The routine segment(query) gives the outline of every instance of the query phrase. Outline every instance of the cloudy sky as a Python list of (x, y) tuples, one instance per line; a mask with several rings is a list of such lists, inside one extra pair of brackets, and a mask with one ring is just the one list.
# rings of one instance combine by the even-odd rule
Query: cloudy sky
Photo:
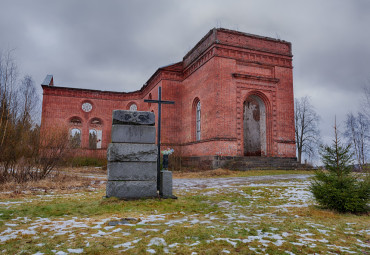
[(139, 89), (159, 67), (182, 60), (183, 56), (212, 28), (221, 27), (290, 41), (293, 47), (294, 83), (295, 97), (310, 96), (317, 112), (322, 117), (321, 126), (324, 141), (330, 138), (335, 114), (340, 123), (348, 112), (358, 110), (363, 86), (370, 83), (370, 0), (312, 0), (308, 1), (290, 0), (232, 0), (228, 1), (206, 0), (119, 0), (106, 0), (102, 1), (90, 0), (58, 1), (42, 0), (0, 0), (0, 51), (15, 49), (15, 57), (22, 75), (27, 74), (31, 75), (37, 84), (41, 84), (47, 74), (54, 74), (54, 84), (61, 86), (118, 91), (131, 91)]

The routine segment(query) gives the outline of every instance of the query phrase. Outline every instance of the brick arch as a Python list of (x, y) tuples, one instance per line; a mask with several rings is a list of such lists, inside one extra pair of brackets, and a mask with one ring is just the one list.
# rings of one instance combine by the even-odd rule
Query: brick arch
[[(273, 123), (272, 118), (272, 108), (271, 103), (269, 99), (263, 92), (259, 91), (249, 91), (245, 96), (242, 102), (243, 115), (242, 130), (244, 130), (244, 124), (245, 126), (244, 117), (244, 105), (248, 98), (252, 97), (253, 98), (258, 98), (264, 104), (265, 110), (265, 114), (266, 140), (266, 151), (262, 152), (262, 156), (271, 156), (273, 153), (272, 144), (273, 146), (272, 131), (273, 126), (272, 128)], [(243, 131), (242, 140), (242, 150), (244, 150), (244, 133)]]
[(75, 126), (82, 126), (83, 124), (83, 119), (81, 117), (77, 116), (73, 116), (69, 118), (68, 117), (67, 123), (68, 121), (68, 125)]
[(263, 102), (266, 108), (266, 112), (268, 108), (269, 113), (270, 111), (271, 113), (271, 104), (269, 99), (268, 98), (263, 92), (259, 91), (251, 91), (247, 93), (243, 100), (243, 104), (247, 99), (248, 97), (252, 96), (256, 96), (260, 98)]
[(97, 117), (93, 117), (89, 120), (88, 124), (89, 122), (89, 126), (95, 127), (96, 126), (103, 126), (104, 124), (103, 120), (101, 118)]

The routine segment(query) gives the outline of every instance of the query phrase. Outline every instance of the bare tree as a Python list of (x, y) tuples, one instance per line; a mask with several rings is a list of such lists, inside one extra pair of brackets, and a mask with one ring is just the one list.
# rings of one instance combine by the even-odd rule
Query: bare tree
[[(370, 85), (368, 85), (363, 87), (363, 95), (362, 102), (361, 104), (363, 113), (367, 116), (367, 117), (370, 121)], [(370, 78), (368, 83), (370, 84)]]
[(20, 81), (17, 79), (18, 75), (17, 67), (12, 57), (12, 51), (8, 51), (5, 55), (0, 53), (0, 183), (13, 180), (17, 182), (23, 182), (31, 180), (36, 180), (44, 178), (54, 169), (69, 152), (68, 129), (65, 127), (55, 127), (47, 132), (40, 138), (40, 129), (37, 124), (40, 102), (35, 85), (31, 77), (27, 75)]
[(9, 130), (9, 125), (11, 125), (13, 120), (15, 121), (14, 115), (16, 115), (16, 109), (15, 105), (17, 101), (15, 97), (16, 83), (17, 82), (18, 70), (15, 62), (12, 57), (12, 51), (8, 51), (5, 53), (0, 52), (0, 148), (3, 146)]
[(310, 159), (314, 158), (318, 149), (319, 145), (320, 131), (318, 126), (320, 119), (319, 115), (315, 112), (314, 107), (311, 105), (309, 97), (306, 96), (301, 98), (295, 98), (295, 133), (296, 143), (298, 155), (298, 162), (301, 163), (303, 153), (308, 155)]
[(28, 124), (33, 125), (36, 123), (33, 123), (38, 117), (39, 112), (40, 100), (37, 94), (36, 88), (33, 80), (31, 76), (26, 75), (21, 82), (17, 93), (19, 97), (18, 101), (19, 103), (19, 120), (23, 126)]
[(359, 164), (360, 170), (362, 170), (367, 158), (367, 154), (369, 153), (369, 134), (370, 130), (369, 123), (370, 123), (368, 118), (364, 113), (358, 112), (356, 117), (353, 113), (347, 114), (347, 118), (345, 123), (346, 127), (344, 135), (347, 137), (347, 141), (351, 146), (352, 150), (358, 164)]

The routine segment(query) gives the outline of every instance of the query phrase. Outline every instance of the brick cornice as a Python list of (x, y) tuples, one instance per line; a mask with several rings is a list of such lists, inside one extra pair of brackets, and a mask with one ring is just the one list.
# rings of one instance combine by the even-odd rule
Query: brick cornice
[(183, 78), (183, 73), (182, 71), (174, 70), (170, 70), (165, 68), (162, 68), (158, 69), (142, 87), (140, 90), (143, 94), (144, 95), (148, 94), (159, 82), (163, 80), (178, 81), (183, 81), (184, 77)]
[(292, 68), (292, 56), (285, 56), (274, 53), (248, 48), (236, 47), (232, 47), (228, 45), (222, 45), (220, 44), (216, 46), (216, 56), (234, 59), (238, 61), (247, 61), (254, 62), (259, 64), (275, 66), (279, 66), (288, 68)]
[(274, 83), (278, 83), (279, 81), (279, 79), (275, 78), (264, 77), (262, 76), (258, 76), (246, 74), (236, 73), (232, 73), (232, 75), (234, 78), (241, 79), (249, 79), (263, 81)]
[(185, 79), (202, 66), (206, 63), (213, 57), (215, 56), (215, 52), (214, 47), (211, 47), (200, 56), (199, 57), (199, 58), (195, 60), (187, 66), (184, 70), (184, 79)]
[(141, 98), (143, 94), (139, 91), (129, 92), (123, 92), (105, 91), (86, 89), (76, 88), (64, 87), (54, 86), (42, 85), (43, 91), (43, 95), (49, 95), (81, 98), (99, 99), (104, 100), (127, 100)]

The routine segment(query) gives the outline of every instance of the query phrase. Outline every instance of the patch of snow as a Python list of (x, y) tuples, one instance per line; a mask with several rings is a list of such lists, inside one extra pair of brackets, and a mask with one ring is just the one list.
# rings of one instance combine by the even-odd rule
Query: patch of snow
[(285, 251), (285, 253), (287, 253), (289, 255), (295, 255), (295, 254), (289, 251)]
[(235, 247), (237, 246), (237, 242), (235, 241), (240, 241), (240, 239), (223, 238), (216, 238), (213, 240), (218, 241), (225, 241), (229, 243)]
[(159, 232), (159, 229), (150, 229), (138, 228), (135, 230), (140, 231), (141, 231), (145, 233), (149, 231), (155, 232)]
[(112, 247), (116, 248), (120, 248), (123, 247), (127, 249), (123, 250), (124, 251), (125, 251), (134, 247), (133, 244), (134, 244), (138, 243), (141, 239), (142, 238), (138, 239), (137, 239), (130, 242), (125, 242), (127, 243), (119, 244)]
[(0, 202), (0, 205), (5, 205), (3, 206), (10, 205), (19, 204), (26, 203), (23, 201), (15, 201), (11, 202), (13, 201), (10, 201), (6, 202)]
[(163, 238), (155, 237), (153, 238), (152, 238), (147, 246), (153, 246), (151, 245), (162, 246), (167, 246), (167, 245), (164, 239)]
[(146, 217), (141, 219), (141, 221), (136, 225), (140, 225), (152, 222), (160, 221), (164, 221), (165, 220), (165, 216), (167, 215), (163, 214), (161, 215), (152, 215), (146, 216)]
[(99, 233), (93, 234), (90, 236), (96, 237), (100, 237), (106, 235), (107, 233), (100, 230), (97, 232)]
[(200, 242), (199, 241), (195, 241), (197, 242), (190, 244), (186, 244), (189, 246), (196, 246), (200, 244)]
[(67, 252), (74, 253), (78, 254), (83, 253), (83, 249), (81, 248), (77, 249), (66, 249), (69, 251)]
[(62, 251), (59, 251), (54, 253), (57, 255), (66, 255), (68, 254)]
[(5, 223), (4, 225), (7, 226), (14, 227), (19, 225), (17, 224)]
[(168, 245), (169, 248), (173, 248), (178, 246), (180, 244), (176, 243), (175, 243)]

